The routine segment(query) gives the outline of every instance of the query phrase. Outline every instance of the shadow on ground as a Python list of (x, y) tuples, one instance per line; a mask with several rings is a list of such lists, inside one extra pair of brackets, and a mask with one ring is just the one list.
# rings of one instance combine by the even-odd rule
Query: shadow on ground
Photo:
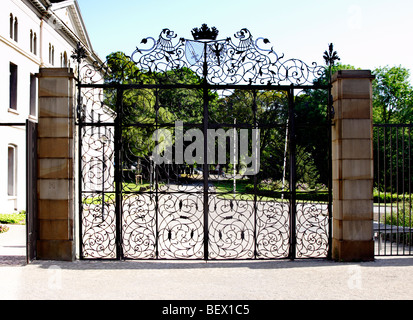
[[(207, 262), (203, 261), (105, 261), (101, 260), (97, 261), (93, 261), (77, 260), (72, 262), (50, 261), (34, 261), (29, 265), (47, 269), (54, 266), (64, 269), (73, 270), (143, 270), (204, 269), (234, 269), (238, 268), (259, 269), (270, 269), (303, 268), (336, 267), (351, 265), (358, 265), (362, 267), (396, 267), (413, 266), (413, 257), (379, 257), (375, 261), (365, 262), (339, 262), (322, 259), (283, 260), (261, 261), (211, 261)], [(27, 266), (25, 257), (0, 257), (0, 266)]]

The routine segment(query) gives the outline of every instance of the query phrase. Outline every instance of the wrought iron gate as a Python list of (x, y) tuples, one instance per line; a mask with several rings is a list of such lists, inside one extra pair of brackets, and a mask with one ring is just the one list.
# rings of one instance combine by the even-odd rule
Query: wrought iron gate
[(389, 256), (412, 255), (413, 251), (412, 234), (413, 236), (412, 223), (413, 218), (412, 209), (412, 146), (411, 139), (412, 124), (374, 124), (373, 128), (374, 140), (374, 162), (375, 166), (374, 175), (374, 221), (373, 228), (375, 239), (375, 256)]
[[(330, 131), (331, 115), (330, 89), (327, 68), (314, 64), (310, 66), (297, 59), (285, 60), (270, 47), (267, 38), (254, 40), (246, 28), (235, 34), (235, 43), (231, 38), (217, 40), (218, 30), (205, 26), (192, 30), (194, 40), (180, 39), (169, 29), (162, 30), (159, 39), (147, 38), (141, 41), (148, 49), (139, 48), (129, 57), (120, 52), (111, 54), (104, 65), (85, 65), (79, 68), (78, 94), (79, 168), (80, 253), (82, 259), (260, 259), (329, 257), (331, 233)], [(74, 57), (80, 62), (84, 51), (79, 47)], [(332, 47), (325, 58), (329, 63), (334, 62)]]

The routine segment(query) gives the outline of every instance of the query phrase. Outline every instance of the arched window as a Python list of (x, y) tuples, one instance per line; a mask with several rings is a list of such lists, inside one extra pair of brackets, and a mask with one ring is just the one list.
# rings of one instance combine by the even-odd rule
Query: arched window
[(13, 14), (10, 14), (10, 38), (13, 39), (14, 29), (14, 19)]
[(33, 52), (33, 32), (34, 31), (30, 30), (30, 52), (34, 53)]
[(7, 188), (8, 192), (8, 196), (16, 196), (17, 194), (16, 182), (17, 170), (17, 146), (13, 145), (8, 145), (8, 176), (7, 181), (8, 185)]
[(63, 60), (63, 67), (67, 67), (68, 65), (67, 53), (65, 52), (64, 51)]
[(55, 50), (53, 45), (52, 48), (52, 59), (51, 64), (54, 65), (55, 61), (54, 63), (54, 58)]
[(36, 33), (34, 33), (33, 40), (33, 52), (36, 56), (37, 54), (37, 37)]
[(14, 20), (14, 39), (17, 43), (18, 41), (18, 21), (17, 16)]
[(17, 110), (17, 100), (18, 72), (18, 68), (16, 64), (10, 63), (10, 71), (9, 88), (10, 92), (9, 95), (10, 98), (9, 103), (9, 108), (12, 109)]

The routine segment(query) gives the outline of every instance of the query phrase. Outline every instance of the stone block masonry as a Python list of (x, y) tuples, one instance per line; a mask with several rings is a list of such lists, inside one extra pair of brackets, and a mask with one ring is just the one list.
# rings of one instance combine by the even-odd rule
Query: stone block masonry
[(373, 217), (373, 145), (372, 122), (372, 82), (374, 78), (369, 70), (342, 70), (335, 74), (332, 79), (333, 83), (332, 92), (335, 111), (334, 125), (332, 129), (333, 200), (333, 218), (332, 253), (333, 259), (340, 261), (369, 261), (374, 260)]
[(74, 234), (74, 185), (73, 162), (75, 158), (73, 145), (74, 129), (74, 75), (72, 69), (62, 68), (41, 69), (38, 75), (39, 83), (39, 110), (38, 133), (38, 200), (39, 238), (37, 242), (37, 259), (42, 260), (50, 260), (73, 261), (75, 257)]

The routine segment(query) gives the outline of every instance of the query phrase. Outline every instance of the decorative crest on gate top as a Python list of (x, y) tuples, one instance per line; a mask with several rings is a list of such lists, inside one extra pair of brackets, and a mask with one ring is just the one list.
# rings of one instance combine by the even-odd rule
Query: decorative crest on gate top
[[(132, 68), (139, 70), (141, 74), (151, 75), (154, 80), (159, 79), (163, 81), (175, 72), (183, 69), (190, 70), (210, 85), (228, 85), (245, 84), (268, 85), (312, 85), (314, 81), (324, 75), (325, 66), (321, 66), (314, 62), (309, 65), (298, 59), (285, 59), (284, 54), (279, 55), (275, 52), (268, 39), (260, 37), (255, 40), (249, 30), (244, 28), (234, 34), (234, 38), (217, 39), (218, 31), (216, 27), (210, 28), (204, 23), (201, 28), (192, 29), (193, 40), (178, 38), (175, 32), (166, 28), (162, 30), (157, 40), (151, 37), (144, 38), (141, 42), (142, 47), (137, 47), (129, 58), (130, 62), (125, 69)], [(95, 82), (89, 75), (96, 75), (97, 67), (95, 64), (90, 70), (85, 70), (84, 80), (90, 82)], [(338, 57), (336, 52), (326, 52), (324, 58), (327, 64), (331, 65)], [(106, 66), (100, 66), (98, 71), (106, 75), (110, 75), (111, 69), (107, 67), (112, 62), (108, 60)], [(180, 77), (171, 76), (176, 83)], [(128, 81), (132, 80), (128, 75)]]
[(207, 26), (207, 24), (203, 24), (201, 28), (194, 28), (192, 31), (192, 33), (194, 40), (200, 40), (204, 39), (211, 40), (216, 40), (219, 33), (219, 32), (214, 26), (212, 29)]
[(244, 28), (234, 35), (236, 42), (229, 38), (217, 41), (218, 31), (215, 27), (211, 29), (204, 23), (201, 28), (193, 28), (192, 33), (194, 40), (180, 38), (175, 44), (173, 40), (177, 37), (170, 29), (164, 29), (157, 40), (150, 38), (143, 39), (142, 43), (146, 44), (151, 40), (153, 45), (149, 49), (137, 48), (132, 54), (131, 58), (139, 69), (155, 73), (175, 70), (185, 67), (192, 70), (201, 77), (206, 79), (209, 84), (250, 84), (273, 85), (289, 84), (300, 85), (308, 84), (323, 74), (324, 68), (315, 63), (308, 65), (302, 61), (297, 59), (284, 60), (284, 55), (279, 56), (269, 45), (270, 41), (262, 37), (255, 40), (249, 30)]

